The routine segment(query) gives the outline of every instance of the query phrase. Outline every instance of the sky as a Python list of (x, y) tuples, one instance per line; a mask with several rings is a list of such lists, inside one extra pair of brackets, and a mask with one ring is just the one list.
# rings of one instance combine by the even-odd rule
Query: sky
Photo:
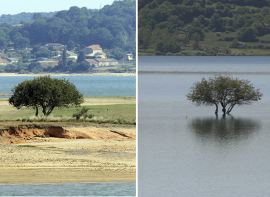
[(17, 14), (23, 12), (51, 12), (63, 10), (67, 10), (72, 6), (82, 7), (86, 7), (89, 9), (99, 9), (105, 6), (106, 5), (110, 5), (115, 1), (113, 0), (1, 0), (0, 11), (0, 16), (3, 14), (10, 14), (12, 15)]

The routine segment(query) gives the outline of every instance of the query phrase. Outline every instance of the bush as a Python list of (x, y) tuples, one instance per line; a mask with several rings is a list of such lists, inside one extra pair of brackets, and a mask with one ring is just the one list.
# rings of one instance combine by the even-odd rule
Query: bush
[(83, 108), (82, 106), (82, 109), (76, 113), (75, 113), (71, 116), (76, 118), (76, 120), (78, 120), (82, 117), (84, 117), (84, 119), (89, 118), (90, 119), (94, 117), (94, 115), (92, 114), (88, 115), (87, 113), (89, 110), (89, 108), (88, 108), (84, 106)]
[(160, 51), (156, 51), (155, 54), (156, 55), (163, 55)]

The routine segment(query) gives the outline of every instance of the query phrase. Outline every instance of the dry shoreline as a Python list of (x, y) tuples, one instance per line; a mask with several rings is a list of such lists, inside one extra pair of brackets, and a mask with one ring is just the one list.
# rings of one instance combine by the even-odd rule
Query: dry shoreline
[[(0, 123), (0, 150), (1, 154), (0, 161), (0, 184), (47, 183), (89, 182), (136, 182), (136, 126), (108, 125), (104, 124), (63, 122), (33, 123), (16, 121), (5, 121)], [(123, 104), (132, 104), (136, 103), (136, 99), (109, 98), (85, 98), (84, 105), (100, 105)], [(33, 137), (43, 129), (32, 129), (30, 124), (45, 128), (47, 126), (63, 128), (65, 137), (61, 136), (55, 137)], [(0, 98), (0, 113), (4, 114), (11, 113), (17, 113), (17, 110), (8, 104), (8, 98)], [(12, 132), (8, 133), (9, 128), (13, 128)]]
[[(33, 183), (50, 183), (85, 182), (136, 182), (136, 127), (130, 127), (125, 128), (121, 127), (116, 127), (112, 128), (92, 126), (80, 127), (81, 126), (70, 126), (66, 128), (71, 136), (78, 132), (90, 136), (85, 139), (71, 139), (51, 137), (47, 138), (35, 137), (31, 137), (31, 139), (25, 139), (28, 137), (16, 137), (22, 141), (15, 141), (11, 144), (7, 143), (0, 143), (0, 150), (1, 154), (0, 161), (0, 184)], [(127, 137), (110, 132), (117, 131)], [(6, 138), (14, 139), (14, 136), (3, 136)], [(24, 139), (28, 143), (21, 143)], [(27, 132), (25, 136), (30, 135)], [(25, 132), (20, 133), (24, 134)]]
[(88, 74), (90, 73), (73, 74), (57, 73), (48, 73), (32, 74), (26, 74), (10, 73), (0, 73), (0, 77), (3, 76), (36, 76), (34, 77), (43, 76), (49, 75), (52, 76), (136, 76), (136, 73), (96, 73)]

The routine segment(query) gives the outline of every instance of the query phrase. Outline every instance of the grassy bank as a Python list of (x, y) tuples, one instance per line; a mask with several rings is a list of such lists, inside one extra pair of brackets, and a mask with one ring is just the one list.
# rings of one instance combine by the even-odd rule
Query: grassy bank
[[(194, 50), (192, 46), (194, 43), (194, 41), (190, 41), (190, 44), (186, 47), (181, 47), (181, 51), (178, 53), (172, 54), (174, 53), (168, 53), (167, 55), (193, 56), (203, 55), (210, 56), (214, 56), (218, 55), (229, 56), (241, 55), (252, 56), (270, 56), (270, 45), (269, 47), (270, 39), (270, 34), (262, 36), (258, 36), (259, 42), (240, 42), (242, 45), (237, 48), (231, 48), (232, 41), (225, 41), (229, 38), (236, 38), (238, 32), (219, 32), (218, 34), (215, 32), (205, 32), (205, 37), (203, 41), (199, 41), (200, 50)], [(153, 45), (146, 49), (138, 48), (138, 56), (148, 56), (157, 55)], [(162, 54), (165, 55), (167, 54)]]
[(2, 123), (7, 121), (26, 122), (87, 122), (102, 123), (121, 124), (125, 124), (136, 125), (136, 97), (93, 97), (89, 98), (85, 98), (83, 105), (89, 109), (87, 113), (88, 115), (92, 114), (94, 118), (85, 118), (81, 117), (81, 119), (77, 120), (71, 116), (76, 113), (82, 109), (82, 107), (59, 108), (55, 108), (51, 114), (51, 115), (47, 117), (43, 117), (42, 110), (40, 107), (39, 111), (39, 118), (35, 117), (35, 109), (29, 108), (24, 107), (18, 110), (10, 105), (8, 105), (8, 99), (2, 99), (0, 105), (2, 105), (0, 112), (0, 120)]

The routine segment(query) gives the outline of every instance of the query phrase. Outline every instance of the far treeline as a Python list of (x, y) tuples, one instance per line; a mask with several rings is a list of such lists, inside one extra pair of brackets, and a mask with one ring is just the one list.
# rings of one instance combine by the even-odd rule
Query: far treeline
[(270, 0), (175, 0), (138, 0), (138, 7), (139, 11), (138, 18), (139, 55), (210, 55), (214, 56), (218, 55), (222, 56), (231, 55), (270, 55)]
[[(106, 5), (100, 10), (92, 10), (85, 7), (80, 8), (75, 6), (69, 8), (69, 10), (64, 10), (57, 12), (53, 17), (47, 17), (40, 13), (33, 13), (33, 22), (26, 22), (21, 19), (21, 24), (15, 26), (8, 23), (0, 23), (0, 49), (7, 51), (10, 44), (17, 50), (28, 48), (34, 48), (38, 45), (44, 46), (47, 43), (60, 43), (63, 45), (67, 45), (68, 50), (75, 48), (81, 50), (86, 46), (94, 44), (99, 44), (103, 50), (108, 50), (107, 56), (114, 58), (122, 55), (125, 53), (133, 53), (134, 57), (136, 54), (136, 0), (125, 0), (121, 1), (114, 1), (112, 5)], [(19, 18), (22, 15), (18, 15)]]

